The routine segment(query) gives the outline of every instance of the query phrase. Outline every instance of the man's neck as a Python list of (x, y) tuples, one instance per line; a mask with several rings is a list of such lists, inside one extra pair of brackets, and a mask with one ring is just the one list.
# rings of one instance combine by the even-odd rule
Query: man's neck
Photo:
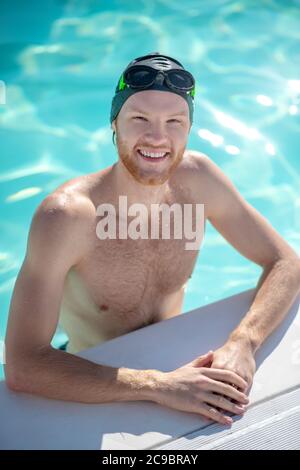
[(156, 185), (149, 185), (143, 184), (136, 180), (128, 171), (121, 161), (119, 161), (113, 166), (112, 173), (114, 186), (116, 189), (116, 193), (119, 196), (127, 196), (128, 205), (136, 203), (142, 203), (150, 208), (151, 204), (159, 204), (164, 201), (169, 189), (168, 180), (162, 184)]

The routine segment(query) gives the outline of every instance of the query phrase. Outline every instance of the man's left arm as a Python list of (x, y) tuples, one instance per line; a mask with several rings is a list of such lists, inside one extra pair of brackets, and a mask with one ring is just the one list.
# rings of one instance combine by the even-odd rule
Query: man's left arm
[(212, 367), (221, 368), (227, 368), (233, 370), (246, 379), (250, 387), (252, 383), (255, 367), (254, 355), (261, 345), (283, 320), (300, 291), (300, 259), (297, 254), (274, 229), (266, 219), (242, 197), (233, 184), (217, 165), (212, 162), (208, 157), (202, 156), (201, 168), (205, 168), (206, 179), (209, 183), (208, 188), (209, 194), (205, 208), (207, 217), (220, 234), (238, 251), (244, 256), (263, 268), (263, 272), (259, 280), (252, 305), (238, 326), (230, 335), (224, 346), (215, 351)]

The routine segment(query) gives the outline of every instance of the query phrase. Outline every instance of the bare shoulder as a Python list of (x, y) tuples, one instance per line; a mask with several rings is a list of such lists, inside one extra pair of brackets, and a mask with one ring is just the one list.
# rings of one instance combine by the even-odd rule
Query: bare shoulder
[(194, 150), (187, 150), (185, 154), (184, 160), (185, 164), (188, 169), (193, 170), (197, 176), (209, 176), (210, 173), (214, 173), (218, 167), (212, 162), (211, 158), (202, 152)]
[(190, 193), (193, 199), (204, 204), (206, 216), (209, 218), (214, 214), (216, 209), (221, 210), (224, 205), (225, 200), (229, 193), (237, 192), (230, 180), (218, 165), (207, 155), (201, 152), (194, 150), (187, 150), (181, 163), (178, 175), (180, 182), (189, 188)]
[(84, 192), (76, 190), (72, 185), (63, 185), (47, 196), (38, 206), (33, 216), (29, 232), (28, 249), (28, 255), (34, 253), (39, 254), (45, 252), (46, 248), (48, 253), (63, 253), (68, 254), (72, 257), (80, 259), (80, 255), (87, 250), (90, 241), (95, 219), (95, 208), (90, 198)]
[(179, 169), (179, 176), (182, 181), (189, 185), (190, 189), (197, 194), (201, 196), (201, 198), (208, 197), (212, 190), (212, 181), (220, 169), (214, 163), (209, 156), (199, 151), (193, 150), (187, 150), (185, 154)]
[(246, 201), (235, 186), (233, 182), (215, 162), (206, 155), (192, 150), (189, 159), (194, 168), (194, 181), (197, 187), (201, 187), (203, 190), (201, 193), (206, 206), (206, 213), (208, 218), (216, 218), (228, 213), (232, 209), (234, 202), (241, 207), (247, 205)]
[(218, 165), (214, 162), (212, 158), (203, 153), (193, 150), (189, 150), (187, 156), (187, 165), (193, 170), (196, 177), (201, 179), (202, 184), (206, 183), (210, 185), (211, 190), (216, 190), (222, 186), (229, 186), (233, 187), (233, 183), (231, 182), (229, 178)]
[(47, 225), (53, 225), (63, 224), (64, 228), (70, 225), (79, 225), (84, 222), (86, 223), (93, 219), (95, 213), (95, 209), (91, 201), (87, 195), (75, 190), (71, 188), (58, 188), (57, 190), (45, 197), (45, 199), (40, 203), (35, 212), (33, 219)]

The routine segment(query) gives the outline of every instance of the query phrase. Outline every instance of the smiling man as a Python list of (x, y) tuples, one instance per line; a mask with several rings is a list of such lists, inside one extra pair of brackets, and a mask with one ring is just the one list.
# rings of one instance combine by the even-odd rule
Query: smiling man
[[(231, 420), (225, 413), (242, 414), (248, 401), (246, 394), (252, 382), (255, 371), (255, 352), (283, 319), (300, 289), (300, 258), (262, 216), (246, 202), (223, 172), (206, 156), (199, 152), (185, 149), (193, 119), (195, 85), (194, 78), (177, 60), (157, 53), (132, 60), (119, 79), (111, 110), (111, 125), (115, 134), (119, 159), (113, 166), (66, 182), (47, 197), (36, 210), (31, 224), (26, 255), (16, 282), (11, 304), (6, 340), (6, 380), (10, 388), (58, 399), (91, 403), (134, 400), (151, 400), (172, 408), (196, 413), (224, 424), (230, 424)], [(158, 205), (181, 208), (185, 205), (202, 205), (204, 209), (201, 216), (191, 213), (191, 219), (195, 229), (202, 230), (207, 219), (242, 255), (264, 268), (250, 310), (222, 347), (170, 372), (106, 367), (78, 357), (74, 353), (152, 323), (181, 314), (185, 286), (192, 273), (199, 250), (186, 250), (186, 236), (176, 237), (173, 230), (169, 238), (155, 237), (99, 237), (97, 227), (99, 220), (98, 207), (115, 207), (114, 215), (119, 222), (123, 215), (119, 208), (120, 197), (125, 197), (129, 208), (141, 203), (145, 209), (139, 220), (140, 225), (146, 224), (151, 234), (153, 226), (147, 215)], [(59, 321), (69, 336), (67, 352), (52, 348), (50, 344)]]

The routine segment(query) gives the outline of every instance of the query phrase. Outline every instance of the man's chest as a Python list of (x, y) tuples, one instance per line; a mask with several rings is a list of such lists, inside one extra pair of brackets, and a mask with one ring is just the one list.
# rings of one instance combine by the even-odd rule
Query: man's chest
[(197, 255), (199, 250), (186, 250), (187, 239), (129, 239), (103, 240), (85, 257), (76, 269), (84, 281), (93, 299), (98, 306), (114, 304), (116, 309), (132, 310), (146, 303), (161, 299), (178, 291), (187, 281), (192, 274)]

